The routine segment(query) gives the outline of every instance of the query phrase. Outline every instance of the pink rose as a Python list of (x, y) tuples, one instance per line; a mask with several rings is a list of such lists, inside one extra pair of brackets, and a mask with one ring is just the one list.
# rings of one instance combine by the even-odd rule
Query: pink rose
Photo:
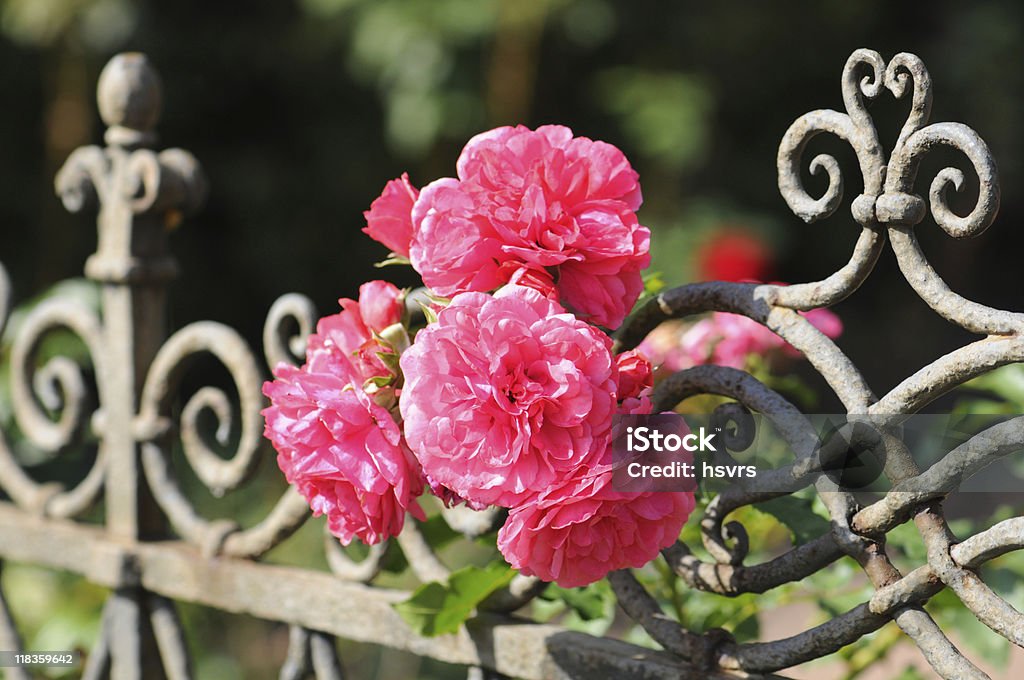
[(638, 350), (632, 350), (616, 355), (616, 363), (618, 371), (618, 384), (617, 395), (620, 400), (639, 396), (647, 389), (653, 387), (653, 369), (650, 361)]
[(564, 587), (583, 586), (601, 579), (614, 569), (642, 567), (656, 557), (661, 550), (673, 544), (695, 505), (693, 492), (659, 492), (627, 493), (615, 491), (612, 485), (612, 466), (603, 463), (582, 475), (572, 477), (512, 509), (498, 536), (498, 546), (507, 561), (524, 574), (555, 582)]
[(329, 531), (347, 545), (355, 536), (369, 544), (377, 543), (402, 531), (407, 510), (420, 519), (426, 519), (415, 499), (422, 491), (419, 467), (402, 439), (400, 430), (387, 409), (374, 403), (368, 395), (336, 375), (282, 365), (275, 372), (276, 379), (263, 385), (272, 405), (263, 411), (266, 422), (265, 435), (278, 451), (277, 461), (287, 480), (307, 499), (315, 516), (327, 515)]
[(509, 280), (522, 266), (535, 272), (545, 271), (564, 304), (597, 325), (618, 327), (642, 291), (641, 270), (649, 264), (649, 230), (638, 223), (635, 213), (642, 201), (637, 175), (621, 151), (611, 145), (572, 135), (572, 131), (562, 126), (543, 126), (534, 131), (521, 126), (498, 128), (473, 137), (465, 147), (457, 163), (458, 179), (444, 178), (427, 185), (413, 207), (414, 234), (410, 252), (412, 264), (436, 293), (449, 297), (464, 291), (491, 291)]
[(381, 344), (374, 336), (380, 334), (387, 328), (401, 322), (404, 312), (404, 304), (401, 291), (392, 284), (381, 281), (371, 281), (360, 286), (359, 302), (343, 297), (339, 302), (343, 312), (319, 319), (316, 332), (307, 339), (307, 363), (316, 364), (320, 357), (332, 357), (330, 370), (345, 372), (343, 377), (361, 390), (367, 381), (375, 378), (394, 376), (394, 370), (381, 358), (380, 353), (394, 354), (394, 350)]
[(510, 284), (492, 296), (481, 293), (460, 293), (440, 314), (437, 322), (420, 331), (412, 347), (400, 357), (405, 384), (400, 405), (407, 439), (428, 476), (467, 500), (510, 507), (558, 482), (570, 472), (604, 454), (616, 405), (616, 371), (608, 337), (531, 288)]
[(381, 196), (373, 201), (369, 210), (363, 213), (368, 225), (362, 231), (387, 247), (395, 254), (408, 257), (410, 245), (413, 235), (413, 229), (411, 216), (413, 204), (420, 193), (410, 182), (407, 173), (403, 173), (401, 177), (390, 181), (386, 184)]
[(262, 391), (272, 402), (263, 412), (266, 423), (265, 434), (278, 452), (277, 461), (287, 480), (307, 499), (315, 515), (327, 515), (329, 530), (347, 545), (355, 537), (372, 544), (401, 532), (407, 510), (420, 519), (426, 519), (415, 498), (423, 492), (422, 473), (389, 409), (395, 402), (394, 386), (385, 384), (397, 376), (380, 355), (394, 352), (372, 336), (400, 320), (404, 308), (398, 288), (380, 281), (362, 285), (359, 301), (341, 299), (343, 312), (321, 319), (307, 344), (306, 363), (300, 368), (282, 364), (274, 370), (275, 380), (265, 383)]

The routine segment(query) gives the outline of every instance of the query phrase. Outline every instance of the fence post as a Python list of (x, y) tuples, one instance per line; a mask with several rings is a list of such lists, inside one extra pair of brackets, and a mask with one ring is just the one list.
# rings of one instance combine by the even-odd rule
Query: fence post
[[(86, 261), (85, 274), (102, 286), (102, 350), (94, 359), (101, 407), (93, 421), (105, 467), (105, 524), (111, 535), (129, 544), (160, 535), (164, 531), (162, 518), (140, 474), (139, 443), (148, 434), (139, 432), (136, 416), (140, 391), (148, 368), (166, 336), (165, 319), (166, 284), (177, 274), (177, 264), (167, 251), (167, 234), (180, 220), (183, 213), (196, 209), (204, 196), (205, 184), (199, 165), (191, 154), (175, 148), (158, 153), (150, 149), (156, 142), (155, 126), (161, 113), (161, 83), (143, 54), (120, 54), (105, 66), (98, 83), (98, 108), (106, 126), (105, 147), (87, 146), (74, 151), (56, 176), (56, 188), (66, 208), (74, 213), (98, 205), (98, 243), (96, 252)], [(149, 620), (153, 614), (126, 552), (121, 583), (109, 600), (104, 625), (111, 661), (111, 676), (118, 679), (164, 677)]]

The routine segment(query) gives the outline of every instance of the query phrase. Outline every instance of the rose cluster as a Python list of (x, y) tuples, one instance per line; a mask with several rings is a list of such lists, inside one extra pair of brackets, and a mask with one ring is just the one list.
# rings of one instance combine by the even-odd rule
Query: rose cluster
[(366, 213), (365, 232), (411, 263), (435, 297), (428, 311), (429, 323), (411, 337), (402, 291), (379, 280), (362, 285), (358, 301), (342, 299), (340, 313), (322, 319), (309, 343), (303, 367), (280, 366), (263, 390), (272, 403), (265, 411), (266, 435), (278, 450), (278, 465), (340, 540), (376, 543), (401, 531), (407, 514), (425, 518), (416, 498), (429, 490), (448, 505), (464, 502), (476, 509), (497, 505), (509, 510), (497, 545), (510, 564), (523, 572), (570, 588), (595, 582), (614, 569), (642, 566), (675, 541), (695, 502), (692, 493), (622, 493), (612, 488), (612, 422), (617, 413), (650, 413), (651, 363), (636, 351), (614, 355), (606, 329), (619, 326), (642, 292), (641, 270), (649, 264), (649, 231), (636, 220), (641, 194), (636, 172), (617, 147), (578, 136), (561, 125), (533, 129), (504, 127), (476, 136), (466, 145), (457, 163), (457, 177), (440, 179), (418, 191), (405, 175), (388, 183)]

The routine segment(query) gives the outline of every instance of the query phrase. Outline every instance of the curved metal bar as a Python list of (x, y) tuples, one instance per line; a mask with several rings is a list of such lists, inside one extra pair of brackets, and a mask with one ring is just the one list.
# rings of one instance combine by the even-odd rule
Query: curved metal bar
[(338, 656), (334, 637), (318, 631), (311, 631), (309, 641), (312, 665), (316, 680), (344, 680), (345, 674)]
[(1021, 335), (1024, 331), (1024, 314), (1002, 311), (968, 300), (951, 290), (925, 258), (912, 226), (894, 226), (889, 229), (890, 240), (900, 268), (904, 275), (915, 291), (931, 308), (944, 318), (970, 332), (986, 335)]
[(142, 444), (141, 457), (143, 473), (154, 499), (166, 515), (175, 531), (185, 540), (200, 547), (205, 555), (214, 555), (218, 553), (227, 537), (238, 530), (238, 525), (230, 520), (207, 520), (198, 514), (187, 497), (182, 491), (172, 471), (168, 453), (164, 444), (150, 442)]
[[(67, 301), (53, 299), (42, 302), (30, 312), (14, 341), (11, 352), (12, 397), (15, 419), (29, 443), (44, 450), (55, 451), (70, 445), (85, 426), (88, 395), (79, 365), (66, 357), (53, 357), (37, 373), (34, 369), (36, 352), (47, 334), (61, 328), (69, 330), (83, 341), (98, 374), (101, 370), (102, 334), (98, 320), (91, 310)], [(0, 431), (0, 485), (19, 506), (55, 517), (75, 517), (86, 511), (97, 501), (105, 479), (105, 459), (102, 443), (87, 474), (75, 487), (66, 491), (57, 483), (37, 483), (22, 470), (10, 449), (4, 435)], [(0, 269), (0, 328), (4, 324), (9, 306), (9, 282), (4, 271)], [(52, 421), (43, 407), (60, 411), (59, 420)]]
[(1024, 339), (1015, 337), (980, 340), (955, 350), (941, 357), (904, 380), (869, 408), (868, 412), (873, 415), (892, 415), (909, 414), (917, 412), (950, 390), (978, 376), (1004, 365), (1024, 361)]
[[(884, 155), (874, 126), (864, 104), (864, 98), (876, 98), (886, 83), (885, 62), (877, 52), (862, 49), (854, 52), (844, 67), (842, 86), (847, 115), (828, 110), (817, 110), (800, 117), (792, 124), (783, 137), (777, 155), (778, 187), (789, 208), (805, 222), (812, 222), (832, 215), (842, 199), (843, 185), (841, 172), (835, 159), (828, 155), (817, 155), (810, 164), (812, 174), (826, 173), (829, 178), (828, 187), (820, 199), (812, 199), (803, 187), (800, 175), (800, 160), (810, 140), (819, 134), (830, 133), (850, 144), (857, 156), (863, 183), (863, 193), (854, 200), (852, 207), (853, 216), (862, 228), (850, 260), (840, 269), (822, 281), (795, 284), (778, 290), (773, 303), (801, 311), (837, 303), (854, 292), (870, 274), (884, 247), (884, 236), (875, 218), (874, 197), (881, 193), (884, 176)], [(871, 74), (858, 79), (859, 68), (864, 65), (870, 66)]]
[[(16, 504), (31, 511), (42, 512), (47, 502), (61, 491), (61, 485), (52, 483), (40, 485), (27, 475), (17, 462), (9, 447), (4, 432), (0, 428), (0, 486)], [(0, 263), (0, 338), (5, 331), (11, 308), (12, 291), (9, 277), (2, 263)]]
[[(37, 372), (35, 368), (36, 354), (46, 334), (61, 328), (69, 330), (81, 339), (89, 353), (97, 373), (102, 374), (102, 330), (98, 319), (90, 309), (66, 300), (48, 298), (29, 312), (13, 342), (11, 350), (11, 388), (13, 409), (16, 421), (30, 444), (46, 451), (57, 451), (71, 443), (85, 423), (85, 406), (87, 391), (79, 366), (68, 357), (58, 356), (51, 359)], [(61, 412), (56, 422), (51, 419), (46, 409)]]
[(263, 402), (261, 391), (262, 380), (255, 360), (244, 339), (234, 330), (221, 324), (210, 322), (197, 322), (185, 327), (173, 335), (158, 352), (149, 370), (140, 400), (140, 408), (136, 426), (141, 433), (156, 436), (165, 429), (171, 406), (189, 359), (204, 353), (212, 354), (228, 369), (237, 390), (240, 402), (241, 428), (239, 443), (233, 456), (226, 460), (210, 449), (200, 434), (198, 418), (202, 411), (209, 410), (217, 416), (216, 436), (220, 444), (227, 445), (232, 427), (232, 410), (229, 398), (220, 388), (205, 387), (196, 392), (188, 401), (181, 414), (181, 438), (184, 452), (196, 475), (217, 496), (235, 488), (251, 475), (257, 461), (256, 454), (261, 444), (262, 424), (260, 412)]
[(931, 77), (920, 58), (910, 53), (899, 53), (891, 59), (885, 71), (885, 86), (896, 99), (902, 99), (909, 83), (912, 88), (912, 96), (911, 109), (895, 144), (893, 155), (898, 155), (905, 147), (908, 139), (929, 121), (932, 105)]
[(986, 530), (974, 535), (951, 547), (950, 554), (957, 564), (968, 569), (974, 569), (986, 562), (1009, 552), (1024, 549), (1024, 517), (1015, 517), (998, 523)]
[(723, 282), (711, 282), (685, 285), (660, 293), (641, 307), (618, 332), (615, 347), (616, 351), (631, 349), (640, 343), (647, 334), (662, 322), (672, 318), (680, 318), (708, 311), (719, 311), (744, 315), (766, 326), (806, 356), (851, 413), (863, 413), (876, 398), (857, 369), (835, 344), (803, 317), (790, 309), (773, 305), (779, 286)]
[[(659, 604), (637, 580), (628, 569), (611, 572), (608, 577), (619, 604), (628, 615), (635, 621), (659, 644), (667, 650), (693, 661), (702, 658), (711, 661), (710, 657), (713, 650), (708, 643), (708, 638), (693, 633), (681, 627), (679, 623), (664, 614)], [(710, 663), (704, 665), (709, 668)]]
[(411, 568), (419, 580), (424, 583), (432, 581), (446, 581), (450, 574), (450, 570), (442, 563), (425, 539), (414, 521), (406, 521), (396, 540), (406, 557)]
[(953, 536), (944, 521), (931, 521), (926, 524), (915, 518), (927, 550), (928, 564), (943, 583), (951, 589), (976, 618), (988, 627), (1019, 647), (1024, 647), (1024, 615), (992, 591), (973, 571), (963, 568), (954, 561), (950, 553), (950, 547)]
[(849, 116), (830, 110), (820, 110), (803, 115), (792, 124), (785, 134), (780, 145), (777, 161), (780, 191), (792, 211), (806, 222), (810, 223), (832, 215), (840, 204), (843, 194), (843, 178), (837, 161), (832, 155), (820, 154), (814, 157), (809, 166), (812, 175), (827, 175), (829, 182), (824, 194), (814, 200), (804, 187), (800, 174), (800, 160), (809, 141), (819, 134), (831, 133), (855, 146), (856, 128)]
[[(765, 415), (782, 436), (793, 451), (797, 462), (808, 460), (814, 456), (818, 446), (817, 434), (803, 415), (791, 403), (746, 372), (723, 366), (706, 365), (689, 368), (676, 373), (659, 383), (652, 396), (653, 413), (673, 408), (688, 397), (700, 394), (715, 394), (736, 399), (744, 406)], [(736, 484), (717, 496), (708, 505), (701, 523), (704, 546), (720, 564), (739, 565), (745, 557), (748, 540), (744, 529), (737, 523), (724, 524), (725, 518), (739, 507), (778, 496), (782, 493), (750, 492)], [(797, 481), (793, 465), (769, 473), (778, 478), (778, 486), (787, 490), (792, 489)]]
[(383, 559), (389, 547), (388, 541), (369, 546), (369, 553), (362, 561), (357, 562), (348, 557), (342, 549), (337, 538), (330, 534), (325, 527), (324, 536), (325, 555), (331, 572), (345, 580), (369, 583), (379, 574), (382, 568)]
[[(274, 369), (280, 363), (299, 365), (305, 362), (306, 339), (314, 332), (317, 316), (315, 306), (309, 298), (303, 295), (293, 293), (284, 295), (277, 299), (270, 308), (263, 329), (263, 342), (266, 361), (269, 368)], [(288, 321), (294, 321), (298, 326), (297, 333), (293, 334), (287, 328)]]
[[(959, 123), (936, 123), (915, 131), (906, 138), (903, 145), (894, 150), (888, 166), (885, 185), (886, 194), (898, 195), (911, 194), (921, 160), (926, 152), (939, 145), (948, 146), (965, 154), (971, 162), (980, 183), (979, 199), (967, 217), (959, 217), (950, 210), (944, 199), (944, 191), (951, 184), (959, 191), (965, 178), (961, 170), (947, 168), (939, 172), (930, 187), (930, 205), (933, 218), (944, 231), (955, 238), (963, 238), (978, 235), (991, 225), (998, 211), (1000, 194), (995, 162), (987, 146), (974, 130)], [(919, 222), (920, 217), (910, 223), (894, 212), (892, 223), (907, 224)]]
[(693, 555), (688, 546), (679, 541), (662, 552), (673, 571), (691, 587), (728, 596), (733, 596), (749, 592), (762, 593), (787, 583), (803, 579), (837, 560), (844, 554), (830, 533), (792, 549), (781, 555), (761, 564), (749, 566), (705, 562)]
[(288, 538), (311, 517), (308, 503), (293, 487), (289, 487), (275, 505), (269, 514), (257, 524), (242, 531), (228, 535), (225, 540), (221, 553), (228, 556), (252, 558), (258, 558)]
[(1020, 451), (1024, 446), (1024, 415), (986, 429), (946, 454), (926, 471), (901, 481), (886, 495), (873, 504), (859, 511), (852, 520), (852, 525), (859, 534), (882, 535), (907, 520), (914, 509), (928, 502), (944, 497), (977, 472), (999, 458)]
[(858, 289), (870, 274), (884, 249), (885, 243), (885, 232), (876, 225), (869, 224), (862, 227), (849, 262), (833, 274), (817, 282), (799, 283), (788, 286), (778, 286), (775, 295), (775, 305), (801, 311), (834, 305), (846, 298)]
[(78, 213), (97, 204), (99, 195), (105, 193), (110, 171), (110, 161), (103, 149), (96, 146), (79, 147), (72, 152), (57, 174), (55, 180), (55, 188), (65, 208), (72, 213)]
[(74, 487), (66, 491), (54, 494), (42, 493), (46, 499), (44, 508), (46, 516), (61, 518), (71, 518), (80, 516), (92, 507), (98, 500), (106, 480), (106, 459), (105, 448), (101, 442), (97, 451), (95, 460), (84, 478)]
[[(861, 48), (854, 51), (845, 63), (841, 79), (842, 94), (845, 107), (851, 118), (858, 127), (874, 129), (872, 120), (866, 109), (864, 98), (873, 99), (880, 95), (885, 84), (885, 61), (877, 51)], [(861, 65), (867, 65), (871, 71), (870, 75), (857, 78)]]

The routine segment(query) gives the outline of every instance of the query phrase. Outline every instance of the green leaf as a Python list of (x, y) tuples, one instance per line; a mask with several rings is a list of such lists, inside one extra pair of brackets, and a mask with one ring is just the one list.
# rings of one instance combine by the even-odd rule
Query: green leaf
[(801, 545), (817, 538), (829, 532), (831, 528), (829, 522), (814, 512), (811, 500), (792, 496), (785, 496), (756, 504), (755, 508), (773, 516), (790, 531), (795, 545)]
[(375, 376), (367, 379), (363, 385), (364, 391), (372, 391), (367, 389), (371, 386), (378, 388), (378, 389), (387, 387), (394, 382), (395, 377), (393, 376)]
[(760, 633), (759, 615), (755, 612), (738, 623), (732, 628), (732, 633), (738, 642), (755, 641), (759, 639)]
[(550, 584), (543, 594), (543, 599), (563, 602), (571, 609), (584, 621), (598, 620), (609, 616), (609, 604), (613, 605), (610, 612), (614, 613), (614, 597), (607, 581), (602, 580), (588, 586), (580, 588), (563, 588), (554, 584)]
[(420, 522), (418, 526), (424, 538), (429, 545), (436, 550), (458, 539), (461, 535), (450, 527), (441, 514), (437, 514), (429, 517), (425, 522)]
[(1000, 368), (973, 379), (965, 383), (965, 387), (989, 391), (998, 395), (1019, 405), (1024, 404), (1024, 365), (1014, 364)]
[(423, 312), (428, 325), (437, 322), (438, 318), (437, 312), (434, 310), (432, 306), (419, 301), (419, 304)]
[(511, 582), (516, 572), (505, 564), (496, 562), (483, 567), (468, 566), (451, 573), (447, 584), (433, 582), (421, 585), (408, 600), (391, 605), (411, 627), (419, 635), (430, 637), (456, 632), (474, 613), (476, 606), (492, 593)]

